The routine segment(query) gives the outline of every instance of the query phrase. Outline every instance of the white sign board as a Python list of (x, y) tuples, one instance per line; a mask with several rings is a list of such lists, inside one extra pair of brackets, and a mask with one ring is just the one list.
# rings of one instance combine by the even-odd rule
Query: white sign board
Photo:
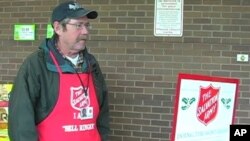
[(183, 9), (184, 1), (182, 0), (155, 0), (155, 6), (154, 25), (154, 35), (157, 36), (169, 36), (178, 37), (182, 36), (183, 32)]
[(176, 99), (173, 125), (171, 137), (171, 141), (229, 141), (230, 129), (230, 125), (234, 123), (235, 108), (237, 97), (238, 86), (239, 80), (237, 79), (216, 77), (188, 74), (179, 74), (178, 82), (176, 92)]

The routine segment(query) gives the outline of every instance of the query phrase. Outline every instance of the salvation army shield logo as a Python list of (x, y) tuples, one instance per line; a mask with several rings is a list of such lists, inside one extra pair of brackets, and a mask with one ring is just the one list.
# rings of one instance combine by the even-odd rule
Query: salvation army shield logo
[(199, 121), (205, 125), (206, 125), (213, 120), (214, 120), (218, 112), (218, 107), (219, 101), (218, 103), (219, 98), (219, 94), (220, 88), (214, 88), (211, 84), (207, 87), (204, 87), (200, 86), (200, 95), (198, 103), (196, 115)]
[(87, 88), (85, 88), (87, 93), (86, 95), (85, 93), (82, 86), (78, 86), (80, 87), (72, 87), (70, 88), (71, 94), (71, 100), (70, 98), (71, 106), (75, 109), (81, 111), (81, 109), (88, 107), (89, 107), (90, 103), (89, 94), (89, 89)]

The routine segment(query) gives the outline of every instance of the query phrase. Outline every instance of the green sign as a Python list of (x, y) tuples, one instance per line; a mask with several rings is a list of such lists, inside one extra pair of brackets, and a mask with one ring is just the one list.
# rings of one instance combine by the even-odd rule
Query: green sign
[(35, 40), (35, 24), (26, 25), (16, 24), (14, 27), (14, 40)]
[(53, 36), (54, 32), (53, 28), (51, 24), (47, 24), (47, 36), (45, 37), (50, 38)]

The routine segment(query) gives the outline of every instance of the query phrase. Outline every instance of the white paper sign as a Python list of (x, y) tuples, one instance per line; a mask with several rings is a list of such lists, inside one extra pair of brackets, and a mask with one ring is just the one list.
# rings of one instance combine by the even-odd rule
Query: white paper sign
[(157, 36), (174, 36), (179, 37), (177, 36), (182, 36), (183, 32), (183, 7), (184, 3), (183, 0), (155, 0), (155, 7), (154, 26), (154, 35)]

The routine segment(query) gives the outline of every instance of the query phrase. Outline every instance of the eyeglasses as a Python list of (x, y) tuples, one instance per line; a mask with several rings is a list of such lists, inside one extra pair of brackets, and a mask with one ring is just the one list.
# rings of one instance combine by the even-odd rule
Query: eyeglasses
[(90, 24), (77, 23), (75, 24), (71, 23), (67, 23), (65, 24), (71, 25), (76, 27), (76, 29), (80, 30), (84, 28), (87, 28), (85, 29), (90, 30), (92, 28)]

